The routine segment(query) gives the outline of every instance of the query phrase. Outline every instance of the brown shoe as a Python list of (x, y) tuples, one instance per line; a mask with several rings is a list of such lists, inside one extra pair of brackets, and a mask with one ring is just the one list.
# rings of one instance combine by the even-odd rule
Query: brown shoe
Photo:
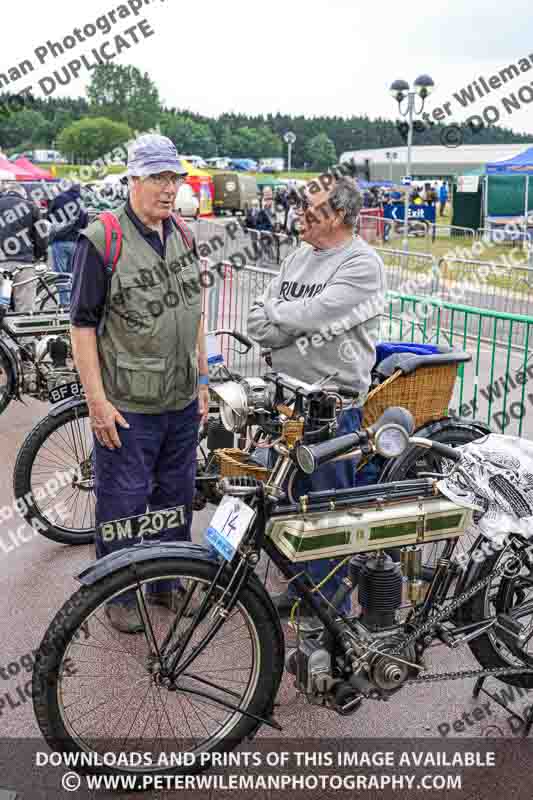
[(138, 612), (137, 608), (110, 603), (106, 605), (105, 612), (107, 617), (114, 628), (122, 633), (133, 634), (144, 632), (144, 626)]

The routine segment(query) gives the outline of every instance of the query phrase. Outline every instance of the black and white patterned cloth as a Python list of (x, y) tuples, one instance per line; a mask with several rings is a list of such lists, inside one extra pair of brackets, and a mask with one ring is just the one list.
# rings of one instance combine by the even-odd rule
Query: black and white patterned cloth
[(497, 539), (513, 531), (520, 532), (528, 536), (533, 536), (533, 442), (514, 436), (491, 434), (457, 449), (463, 454), (458, 468), (436, 484), (440, 492), (455, 503), (482, 513), (477, 523), (480, 532), (490, 538)]

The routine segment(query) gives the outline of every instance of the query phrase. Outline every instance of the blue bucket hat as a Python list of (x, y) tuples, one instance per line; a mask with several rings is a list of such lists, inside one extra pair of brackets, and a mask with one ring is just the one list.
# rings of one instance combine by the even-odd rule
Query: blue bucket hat
[(169, 138), (156, 134), (144, 134), (137, 138), (128, 149), (127, 175), (133, 177), (145, 177), (164, 172), (173, 172), (184, 177), (188, 174), (178, 156), (176, 148)]

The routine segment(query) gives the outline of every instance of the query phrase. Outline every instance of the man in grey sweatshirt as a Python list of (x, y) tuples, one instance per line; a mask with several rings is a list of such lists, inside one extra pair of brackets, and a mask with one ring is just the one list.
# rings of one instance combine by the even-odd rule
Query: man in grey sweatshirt
[[(270, 283), (264, 296), (250, 308), (247, 327), (248, 335), (264, 347), (271, 349), (272, 369), (313, 384), (336, 373), (329, 381), (341, 387), (341, 392), (353, 402), (339, 414), (337, 435), (353, 432), (361, 426), (362, 409), (370, 383), (370, 373), (375, 361), (375, 346), (379, 329), (379, 317), (385, 309), (385, 274), (382, 260), (368, 244), (354, 235), (354, 229), (363, 200), (355, 181), (347, 177), (327, 176), (328, 180), (313, 181), (306, 187), (299, 215), (301, 238), (304, 244), (283, 262), (278, 276)], [(299, 481), (297, 494), (332, 488), (348, 488), (355, 485), (356, 475), (353, 459), (322, 466), (312, 477)], [(337, 562), (334, 558), (302, 563), (316, 583), (323, 579)], [(331, 600), (347, 571), (341, 567), (321, 590), (327, 599)], [(275, 599), (280, 614), (285, 614), (294, 602), (290, 592)], [(350, 602), (348, 597), (339, 608), (345, 612), (349, 610)]]

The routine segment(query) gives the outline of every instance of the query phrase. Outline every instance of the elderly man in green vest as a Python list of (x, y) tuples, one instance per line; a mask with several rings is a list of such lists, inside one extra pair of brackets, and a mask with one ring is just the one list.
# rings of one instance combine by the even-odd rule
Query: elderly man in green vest
[[(97, 532), (96, 551), (98, 559), (119, 548), (132, 545), (135, 540), (117, 540), (108, 521), (178, 506), (181, 512), (172, 516), (180, 525), (162, 530), (156, 538), (166, 541), (190, 540), (199, 421), (208, 410), (208, 369), (201, 310), (201, 296), (198, 258), (190, 231), (172, 215), (177, 192), (185, 174), (173, 143), (164, 136), (145, 134), (136, 140), (128, 153), (129, 198), (111, 222), (120, 226), (122, 240), (117, 261), (106, 242), (111, 230), (101, 219), (94, 221), (80, 237), (74, 256), (71, 304), (71, 336), (75, 360), (86, 395), (95, 442), (94, 452)], [(120, 632), (135, 633), (144, 630), (134, 596), (125, 595), (107, 604), (106, 613), (111, 624)], [(161, 581), (148, 587), (146, 602), (176, 610), (185, 592), (184, 585)]]

